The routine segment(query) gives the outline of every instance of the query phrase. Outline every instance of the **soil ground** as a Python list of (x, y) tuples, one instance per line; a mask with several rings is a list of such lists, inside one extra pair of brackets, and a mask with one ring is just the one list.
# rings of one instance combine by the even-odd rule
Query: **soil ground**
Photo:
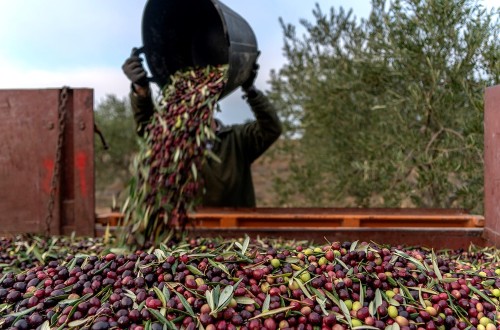
[[(285, 159), (274, 156), (272, 157), (271, 152), (267, 152), (256, 161), (252, 166), (252, 174), (258, 207), (268, 207), (279, 206), (279, 197), (273, 187), (276, 176), (285, 176), (287, 172), (287, 163)], [(96, 212), (97, 214), (110, 212), (115, 204), (119, 209), (125, 198), (126, 192), (126, 183), (117, 180), (117, 181), (110, 185), (105, 190), (96, 190), (95, 194)], [(114, 198), (117, 202), (112, 202)]]

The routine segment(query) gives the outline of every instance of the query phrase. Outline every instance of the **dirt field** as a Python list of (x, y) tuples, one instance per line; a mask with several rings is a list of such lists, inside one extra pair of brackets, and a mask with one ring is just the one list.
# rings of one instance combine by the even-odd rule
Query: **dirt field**
[[(270, 156), (270, 151), (258, 159), (252, 166), (252, 172), (257, 202), (257, 206), (278, 206), (278, 197), (273, 188), (274, 179), (277, 175), (286, 176), (287, 170), (287, 164), (285, 160)], [(113, 205), (117, 205), (118, 210), (126, 197), (126, 183), (118, 181), (108, 186), (106, 190), (96, 190), (95, 195), (96, 209), (96, 213), (105, 213), (110, 211)], [(116, 200), (115, 204), (112, 199)]]

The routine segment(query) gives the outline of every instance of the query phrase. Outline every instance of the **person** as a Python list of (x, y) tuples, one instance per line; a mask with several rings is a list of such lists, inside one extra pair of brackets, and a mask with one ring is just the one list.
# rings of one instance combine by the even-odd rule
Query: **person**
[[(251, 164), (265, 152), (280, 136), (282, 132), (282, 126), (274, 107), (265, 94), (254, 85), (259, 66), (255, 63), (249, 78), (241, 86), (244, 96), (255, 117), (253, 121), (229, 126), (223, 125), (221, 121), (216, 118), (216, 138), (212, 146), (212, 152), (219, 158), (220, 162), (210, 158), (205, 161), (201, 171), (204, 182), (205, 192), (201, 203), (202, 207), (228, 207), (251, 208), (256, 206), (255, 194), (251, 170)], [(152, 117), (155, 109), (146, 72), (142, 64), (142, 58), (133, 54), (126, 60), (122, 67), (124, 73), (131, 83), (130, 100), (138, 134), (143, 135), (145, 127)]]

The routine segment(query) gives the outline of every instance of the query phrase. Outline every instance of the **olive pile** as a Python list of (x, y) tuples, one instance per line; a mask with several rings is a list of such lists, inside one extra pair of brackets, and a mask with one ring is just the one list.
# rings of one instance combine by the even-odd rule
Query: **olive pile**
[(261, 329), (416, 329), (469, 329), (492, 330), (500, 328), (500, 257), (498, 249), (436, 253), (422, 249), (384, 246), (365, 242), (335, 242), (318, 246), (278, 240), (252, 240), (248, 238), (236, 240), (215, 240), (191, 239), (169, 247), (162, 245), (158, 248), (125, 255), (107, 252), (101, 256), (71, 256), (16, 273), (6, 273), (0, 280), (0, 327), (6, 329), (136, 329)]
[(74, 255), (78, 253), (84, 253), (87, 255), (96, 255), (101, 253), (110, 242), (106, 243), (103, 238), (98, 238), (62, 237), (53, 236), (49, 238), (31, 235), (18, 235), (18, 236), (6, 238), (0, 238), (0, 280), (6, 272), (11, 271), (17, 273), (32, 268), (36, 266), (43, 265), (53, 260), (62, 260), (69, 255)]
[(145, 131), (145, 140), (136, 159), (136, 179), (130, 186), (130, 195), (125, 211), (127, 226), (127, 235), (132, 235), (125, 240), (141, 247), (150, 242), (160, 242), (169, 234), (169, 230), (178, 228), (182, 231), (188, 223), (188, 212), (193, 210), (201, 197), (203, 184), (200, 172), (206, 156), (214, 156), (207, 148), (207, 144), (215, 139), (213, 124), (214, 109), (225, 84), (226, 66), (209, 67), (177, 72), (172, 78), (172, 82), (164, 89), (159, 105)]

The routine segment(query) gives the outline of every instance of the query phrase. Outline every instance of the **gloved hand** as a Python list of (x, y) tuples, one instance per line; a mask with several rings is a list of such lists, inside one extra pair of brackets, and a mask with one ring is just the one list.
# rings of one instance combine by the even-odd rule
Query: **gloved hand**
[(135, 49), (133, 49), (131, 55), (125, 62), (122, 66), (122, 70), (129, 80), (134, 84), (144, 87), (148, 86), (147, 72), (145, 70), (142, 64), (143, 59), (139, 57), (139, 56), (135, 54)]
[(253, 67), (249, 76), (247, 79), (241, 86), (244, 91), (248, 91), (253, 86), (258, 73), (259, 67), (260, 66), (256, 63), (254, 63)]

